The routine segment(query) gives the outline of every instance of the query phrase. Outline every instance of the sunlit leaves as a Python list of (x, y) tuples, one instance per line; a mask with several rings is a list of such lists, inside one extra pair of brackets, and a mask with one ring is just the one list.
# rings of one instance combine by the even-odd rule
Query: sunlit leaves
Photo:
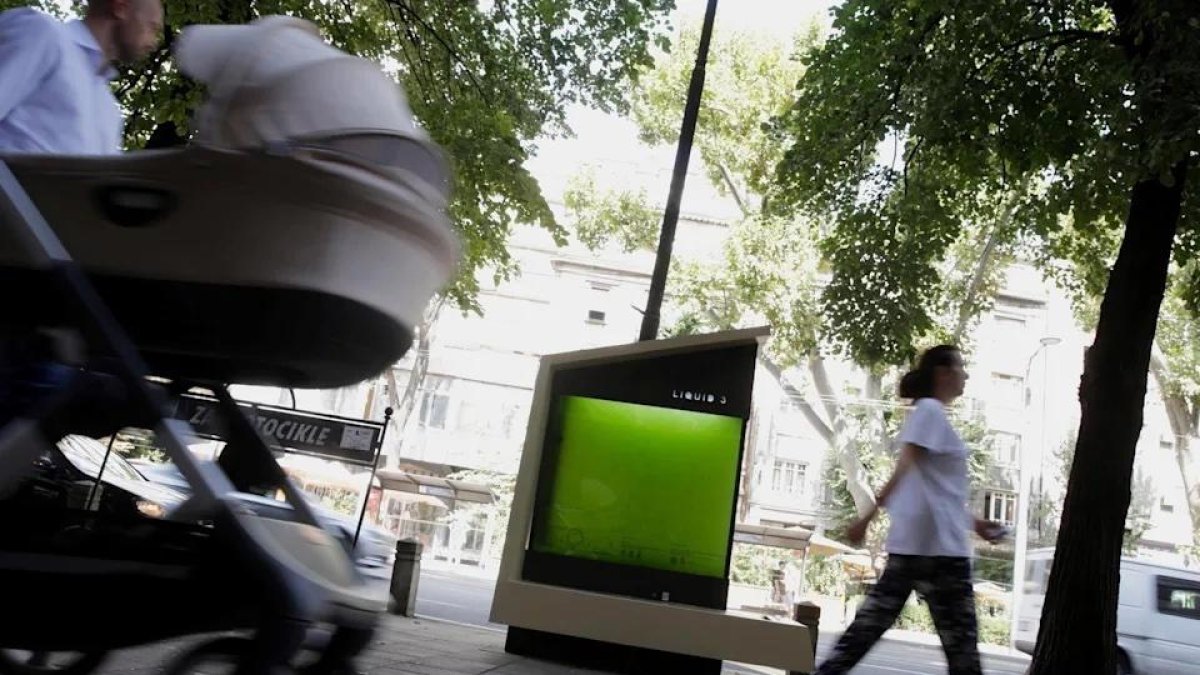
[[(1011, 210), (1013, 228), (1005, 240), (1023, 242), (1028, 254), (1081, 294), (1103, 289), (1124, 218), (1131, 185), (1200, 150), (1200, 34), (1185, 22), (1170, 27), (1163, 42), (1131, 62), (1127, 48), (1136, 35), (1121, 34), (1108, 4), (1092, 0), (1059, 0), (1047, 3), (977, 0), (896, 3), (883, 0), (848, 0), (836, 12), (833, 36), (805, 56), (808, 71), (799, 81), (795, 105), (773, 125), (789, 145), (778, 170), (774, 205), (788, 212), (828, 217), (838, 224), (825, 248), (835, 276), (825, 302), (832, 334), (852, 357), (875, 363), (901, 363), (931, 324), (939, 301), (929, 291), (950, 281), (943, 262), (968, 228), (984, 225)], [(1196, 6), (1180, 0), (1128, 3), (1145, 14), (1131, 24), (1160, 22), (1163, 12), (1195, 16)], [(1200, 253), (1195, 199), (1189, 199), (1181, 228), (1180, 261)], [(1081, 275), (1063, 273), (1063, 261), (1087, 261)], [(1147, 70), (1174, 76), (1138, 79)], [(892, 159), (893, 138), (903, 150)]]
[[(541, 136), (566, 133), (566, 108), (575, 103), (606, 109), (628, 109), (628, 81), (652, 61), (652, 48), (664, 46), (666, 22), (674, 0), (621, 0), (592, 4), (563, 0), (497, 0), (493, 2), (439, 2), (431, 0), (165, 0), (169, 42), (145, 63), (125, 71), (115, 86), (129, 115), (127, 146), (140, 148), (160, 124), (171, 122), (184, 133), (202, 93), (170, 66), (169, 38), (187, 24), (244, 22), (266, 14), (289, 14), (313, 20), (338, 48), (379, 61), (402, 82), (417, 120), (447, 152), (453, 163), (457, 183), (450, 214), (464, 241), (464, 266), (447, 293), (461, 309), (477, 308), (478, 272), (488, 271), (501, 280), (516, 271), (506, 246), (511, 231), (517, 224), (533, 224), (563, 236), (535, 178), (523, 167)], [(31, 3), (0, 0), (0, 8)]]
[(651, 206), (647, 196), (644, 192), (634, 193), (602, 189), (598, 186), (594, 172), (586, 171), (571, 178), (564, 193), (564, 205), (572, 217), (573, 229), (580, 242), (594, 250), (615, 243), (626, 253), (653, 248), (658, 240), (658, 234), (661, 221), (661, 210)]

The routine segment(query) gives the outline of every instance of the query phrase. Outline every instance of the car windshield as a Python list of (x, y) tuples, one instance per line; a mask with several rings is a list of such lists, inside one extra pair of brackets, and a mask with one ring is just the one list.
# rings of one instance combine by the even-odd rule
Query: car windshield
[(101, 466), (104, 466), (105, 477), (115, 476), (121, 479), (132, 481), (145, 481), (144, 477), (122, 457), (116, 452), (110, 453), (106, 464), (104, 460), (107, 449), (105, 445), (91, 438), (78, 436), (67, 436), (57, 446), (63, 454), (77, 469), (94, 479), (99, 475)]

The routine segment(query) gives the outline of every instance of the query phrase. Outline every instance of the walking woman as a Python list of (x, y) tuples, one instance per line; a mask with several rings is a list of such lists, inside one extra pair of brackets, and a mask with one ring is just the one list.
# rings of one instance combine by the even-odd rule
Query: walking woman
[(967, 378), (958, 348), (946, 345), (930, 348), (920, 358), (916, 369), (902, 377), (899, 395), (915, 403), (898, 437), (900, 452), (894, 472), (877, 497), (877, 506), (848, 529), (848, 536), (856, 545), (862, 541), (881, 504), (888, 511), (891, 521), (885, 548), (888, 553), (886, 568), (827, 661), (820, 666), (814, 675), (841, 675), (855, 666), (894, 622), (914, 589), (926, 600), (948, 661), (949, 675), (981, 675), (981, 668), (977, 642), (977, 624), (971, 573), (971, 529), (990, 542), (1003, 535), (1002, 526), (972, 517), (968, 507), (968, 449), (950, 423), (945, 408), (962, 395)]

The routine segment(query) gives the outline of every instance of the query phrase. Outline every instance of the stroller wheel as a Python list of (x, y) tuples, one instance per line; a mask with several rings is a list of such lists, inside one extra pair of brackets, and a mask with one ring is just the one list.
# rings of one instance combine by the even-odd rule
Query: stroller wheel
[[(163, 670), (163, 675), (235, 675), (240, 662), (253, 643), (252, 639), (240, 637), (222, 637), (201, 644), (181, 654)], [(319, 662), (319, 651), (306, 649), (299, 655), (297, 668), (283, 668), (271, 675), (359, 675), (358, 671), (350, 666), (342, 667), (338, 666), (330, 667)]]
[[(252, 640), (241, 637), (224, 637), (205, 642), (186, 651), (177, 657), (163, 669), (164, 675), (236, 675), (239, 664), (252, 645)], [(290, 671), (282, 671), (271, 675), (290, 675)]]
[(94, 671), (106, 658), (108, 652), (43, 652), (2, 649), (0, 653), (0, 675), (35, 675), (45, 673), (58, 673), (64, 675), (86, 675)]

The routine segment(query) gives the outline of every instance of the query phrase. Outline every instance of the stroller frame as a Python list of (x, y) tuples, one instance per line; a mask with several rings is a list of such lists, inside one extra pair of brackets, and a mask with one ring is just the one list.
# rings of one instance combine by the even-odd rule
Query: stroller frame
[[(117, 426), (134, 426), (133, 419), (145, 421), (193, 489), (191, 498), (165, 516), (167, 521), (215, 521), (223, 529), (223, 540), (235, 542), (239, 560), (256, 567), (256, 577), (270, 584), (271, 605), (262, 615), (254, 641), (241, 660), (238, 672), (260, 674), (283, 672), (302, 646), (308, 629), (319, 622), (331, 622), (337, 627), (316, 672), (334, 672), (346, 666), (370, 639), (379, 613), (358, 603), (340, 604), (329, 587), (348, 582), (338, 564), (307, 566), (288, 556), (288, 550), (237, 503), (235, 484), (216, 462), (198, 459), (188, 448), (186, 439), (195, 436), (190, 425), (169, 415), (170, 398), (198, 385), (214, 391), (231, 439), (237, 439), (240, 452), (268, 474), (295, 512), (297, 528), (310, 528), (303, 534), (311, 542), (317, 530), (334, 540), (305, 499), (277, 462), (264, 441), (222, 384), (175, 381), (165, 391), (147, 379), (154, 375), (127, 334), (6, 164), (0, 160), (0, 223), (17, 233), (31, 262), (59, 291), (64, 302), (70, 303), (73, 327), (96, 352), (104, 353), (103, 374), (114, 377), (123, 385), (125, 413), (132, 417)], [(0, 432), (0, 496), (22, 482), (40, 451), (63, 436), (79, 393), (74, 384), (54, 393), (30, 413), (10, 421)], [(332, 584), (317, 583), (330, 568), (336, 571)], [(361, 582), (352, 564), (348, 565), (348, 575)], [(89, 644), (91, 650), (106, 648)]]

